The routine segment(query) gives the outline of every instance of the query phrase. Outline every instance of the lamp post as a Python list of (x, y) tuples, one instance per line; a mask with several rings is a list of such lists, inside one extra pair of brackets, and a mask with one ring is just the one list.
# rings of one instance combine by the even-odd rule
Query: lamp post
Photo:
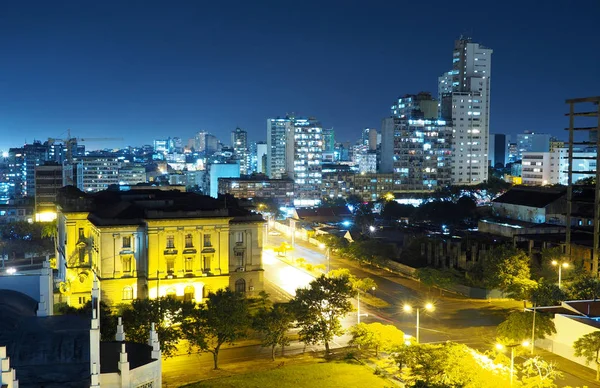
[(513, 384), (514, 366), (514, 356), (515, 348), (519, 346), (527, 347), (531, 345), (530, 344), (527, 340), (519, 344), (505, 345), (503, 345), (499, 343), (495, 345), (498, 350), (502, 350), (506, 347), (511, 349), (511, 355), (510, 374), (510, 386), (514, 385)]
[(357, 323), (360, 324), (360, 317), (363, 316), (368, 316), (368, 314), (367, 313), (361, 314), (360, 311), (360, 290), (358, 290), (357, 293)]
[[(419, 307), (417, 308), (416, 309), (416, 342), (419, 343), (420, 341), (420, 333), (419, 335), (420, 329), (420, 307)], [(434, 307), (432, 303), (427, 303), (422, 307), (426, 310), (429, 311), (433, 311)], [(413, 307), (407, 304), (403, 308), (405, 312), (410, 313), (413, 309)]]
[(326, 262), (327, 264), (326, 269), (326, 273), (329, 273), (330, 271), (330, 247), (325, 245), (324, 243), (320, 243), (319, 246), (321, 249), (325, 249)]
[(558, 267), (558, 277), (559, 275), (558, 281), (558, 285), (559, 289), (561, 288), (562, 276), (562, 268), (566, 268), (565, 269), (569, 267), (569, 263), (567, 262), (558, 262), (557, 260), (553, 260), (552, 263), (552, 265)]

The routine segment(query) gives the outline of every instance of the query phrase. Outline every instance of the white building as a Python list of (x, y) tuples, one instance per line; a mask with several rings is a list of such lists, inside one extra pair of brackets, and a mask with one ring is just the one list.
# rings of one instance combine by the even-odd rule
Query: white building
[(250, 164), (250, 160), (249, 149), (247, 139), (247, 131), (244, 130), (238, 127), (231, 134), (231, 139), (232, 147), (234, 151), (234, 158), (239, 161), (240, 167), (240, 174), (245, 175), (251, 172)]
[(122, 185), (135, 185), (139, 183), (146, 183), (147, 179), (145, 167), (142, 165), (127, 165), (119, 168), (118, 172), (119, 184)]
[(522, 155), (522, 183), (525, 185), (534, 185), (539, 186), (558, 183), (559, 163), (550, 152), (524, 152)]
[(294, 202), (295, 206), (311, 206), (318, 205), (321, 201), (322, 166), (323, 132), (322, 126), (314, 119), (294, 118), (294, 142), (293, 165), (293, 173), (288, 175), (295, 180), (295, 197)]
[(489, 127), (490, 96), (491, 60), (492, 50), (484, 47), (477, 43), (472, 43), (471, 39), (462, 38), (455, 41), (452, 70), (440, 76), (438, 84), (440, 117), (453, 121), (453, 153), (452, 183), (460, 185), (473, 185), (486, 181), (488, 177), (488, 149)]
[(82, 162), (83, 174), (83, 190), (86, 192), (94, 192), (107, 189), (111, 185), (119, 185), (119, 173), (120, 163), (117, 157), (105, 156), (84, 156), (76, 158)]
[(271, 179), (280, 179), (293, 170), (294, 129), (293, 120), (288, 117), (284, 118), (267, 119), (267, 174)]
[[(522, 183), (526, 185), (547, 185), (560, 184), (566, 186), (568, 185), (568, 154), (568, 148), (564, 147), (562, 148), (556, 148), (550, 152), (523, 152), (522, 157)], [(588, 173), (596, 170), (596, 152), (592, 150), (575, 150), (573, 157), (574, 162), (572, 184), (580, 180), (594, 175)]]

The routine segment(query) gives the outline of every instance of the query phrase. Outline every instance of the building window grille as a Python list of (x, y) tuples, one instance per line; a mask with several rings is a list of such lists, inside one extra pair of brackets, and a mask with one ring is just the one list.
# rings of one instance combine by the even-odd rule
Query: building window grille
[(174, 249), (175, 247), (174, 240), (174, 236), (172, 235), (168, 235), (166, 241), (166, 248), (169, 249)]
[(131, 238), (130, 236), (126, 236), (122, 238), (122, 248), (131, 248)]

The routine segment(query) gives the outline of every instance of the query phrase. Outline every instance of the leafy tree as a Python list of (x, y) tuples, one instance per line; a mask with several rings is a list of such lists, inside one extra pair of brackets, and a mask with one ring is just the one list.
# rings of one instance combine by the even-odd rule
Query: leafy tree
[(597, 277), (593, 277), (588, 274), (586, 274), (576, 278), (570, 285), (568, 288), (568, 291), (571, 298), (581, 300), (596, 299), (600, 298), (600, 281)]
[(236, 341), (246, 337), (251, 323), (247, 301), (242, 294), (227, 290), (219, 290), (215, 293), (209, 293), (205, 303), (194, 308), (181, 325), (183, 334), (189, 343), (189, 352), (196, 348), (201, 352), (208, 352), (213, 355), (214, 369), (218, 369), (218, 356), (222, 345), (226, 343), (232, 344)]
[(373, 349), (377, 358), (380, 349), (386, 351), (402, 346), (404, 343), (404, 333), (392, 325), (384, 325), (377, 322), (369, 324), (361, 323), (350, 328), (350, 333), (352, 337), (350, 344), (358, 346), (361, 349)]
[(328, 277), (322, 275), (310, 283), (308, 288), (300, 288), (296, 290), (296, 297), (290, 302), (297, 319), (297, 324), (300, 329), (299, 336), (302, 341), (308, 344), (323, 343), (329, 354), (329, 342), (337, 335), (341, 335), (343, 331), (340, 319), (353, 309), (350, 300), (354, 292), (348, 277)]
[(501, 246), (490, 249), (486, 254), (483, 260), (479, 262), (471, 272), (471, 274), (476, 274), (479, 272), (482, 281), (486, 287), (491, 289), (497, 288), (509, 294), (509, 296), (515, 299), (524, 299), (529, 295), (531, 290), (535, 287), (536, 282), (530, 279), (530, 274), (529, 257), (522, 251), (512, 247), (506, 246)]
[(556, 364), (552, 362), (548, 362), (538, 357), (536, 357), (527, 359), (522, 365), (521, 371), (523, 375), (522, 380), (522, 388), (554, 388), (558, 386), (553, 382), (557, 379), (562, 377), (562, 373), (557, 368)]
[(341, 237), (331, 234), (321, 234), (316, 237), (318, 241), (322, 242), (326, 246), (334, 250), (340, 250), (345, 248), (348, 246), (348, 242), (345, 238)]
[(381, 215), (384, 219), (389, 220), (397, 220), (403, 218), (411, 217), (414, 213), (416, 208), (412, 205), (408, 205), (400, 204), (394, 201), (387, 201), (384, 206)]
[(457, 280), (453, 272), (446, 270), (439, 270), (434, 268), (426, 267), (417, 269), (416, 275), (420, 282), (427, 286), (431, 292), (431, 287), (438, 287), (441, 293), (443, 288), (449, 287), (457, 283)]
[(354, 291), (358, 291), (367, 292), (373, 289), (376, 285), (375, 281), (370, 278), (359, 278), (352, 274), (349, 269), (345, 268), (338, 269), (332, 270), (327, 274), (328, 277), (345, 278), (349, 281)]
[(293, 326), (294, 317), (288, 307), (279, 303), (270, 308), (265, 308), (260, 310), (254, 318), (253, 326), (263, 336), (262, 343), (262, 347), (271, 347), (271, 352), (272, 360), (275, 361), (275, 350), (277, 346), (281, 346), (281, 355), (284, 356), (284, 347), (290, 344), (290, 339), (287, 333)]
[(183, 320), (193, 309), (193, 303), (180, 301), (170, 297), (163, 297), (155, 299), (137, 299), (133, 300), (130, 307), (125, 308), (122, 312), (126, 335), (129, 341), (140, 343), (147, 343), (152, 322), (158, 335), (162, 353), (166, 357), (170, 357), (174, 355), (177, 350), (177, 343), (181, 337), (180, 324)]
[[(526, 312), (518, 311), (510, 314), (506, 320), (497, 327), (497, 335), (502, 341), (510, 344), (523, 342), (525, 340), (529, 340), (532, 338), (533, 316), (533, 312)], [(536, 313), (535, 330), (535, 339), (543, 339), (547, 336), (556, 333), (556, 329), (553, 321), (550, 316), (540, 313)]]
[(584, 357), (588, 366), (593, 361), (596, 365), (596, 380), (600, 380), (600, 331), (596, 331), (584, 335), (578, 339), (573, 343), (574, 355), (577, 357)]
[(567, 299), (567, 294), (556, 285), (556, 284), (548, 282), (541, 278), (540, 281), (537, 285), (532, 291), (531, 296), (531, 301), (537, 306), (554, 306)]

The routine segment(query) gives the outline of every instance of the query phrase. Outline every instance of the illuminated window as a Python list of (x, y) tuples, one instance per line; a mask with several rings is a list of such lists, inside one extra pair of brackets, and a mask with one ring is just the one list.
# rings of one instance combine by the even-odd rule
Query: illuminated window
[(193, 286), (186, 286), (184, 290), (184, 301), (193, 301), (193, 300), (195, 296), (195, 290)]
[(193, 258), (191, 257), (186, 257), (185, 260), (185, 271), (188, 272), (192, 272), (193, 270)]
[(122, 248), (131, 248), (131, 238), (130, 236), (126, 236), (122, 238)]
[(235, 256), (237, 260), (237, 266), (239, 267), (243, 267), (244, 265), (244, 251), (236, 251), (235, 254)]
[(244, 279), (238, 279), (235, 283), (235, 291), (238, 293), (245, 293), (246, 291), (246, 283)]
[(209, 234), (204, 234), (203, 239), (203, 246), (206, 247), (212, 247), (211, 240), (211, 235)]
[(125, 256), (121, 258), (122, 262), (122, 268), (123, 272), (131, 272), (132, 266), (132, 257), (130, 256)]
[(174, 258), (172, 257), (170, 257), (166, 259), (167, 273), (172, 274), (174, 271)]
[(203, 257), (203, 271), (206, 272), (210, 272), (211, 266), (211, 260), (210, 256), (206, 255), (204, 256)]
[(175, 248), (174, 241), (174, 236), (172, 235), (168, 235), (166, 239), (166, 247), (167, 249), (171, 249)]
[(185, 237), (185, 247), (188, 248), (193, 248), (193, 238), (191, 234), (187, 234)]
[(236, 243), (243, 243), (244, 237), (244, 233), (242, 232), (236, 232), (236, 234), (235, 238)]
[(122, 297), (123, 300), (132, 300), (133, 298), (133, 288), (129, 286), (123, 288), (123, 292)]

